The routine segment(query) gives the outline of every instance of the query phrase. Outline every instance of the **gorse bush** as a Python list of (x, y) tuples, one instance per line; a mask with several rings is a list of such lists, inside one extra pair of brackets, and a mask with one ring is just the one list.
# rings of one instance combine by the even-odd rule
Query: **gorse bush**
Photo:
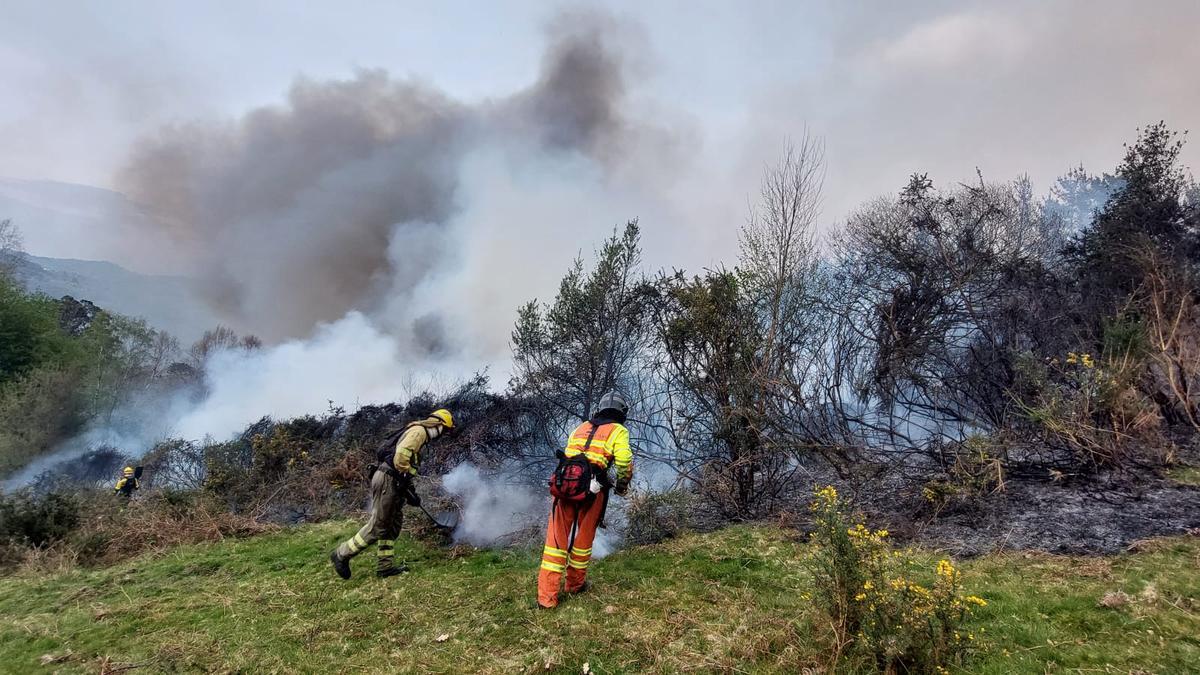
[(836, 653), (872, 665), (886, 673), (942, 673), (947, 667), (960, 664), (976, 640), (976, 634), (965, 627), (973, 608), (987, 605), (984, 599), (963, 594), (959, 572), (949, 560), (938, 560), (931, 584), (917, 581), (930, 575), (920, 560), (909, 552), (892, 547), (887, 530), (871, 530), (851, 516), (848, 508), (831, 485), (818, 490), (810, 508), (814, 516), (812, 560), (814, 575), (814, 602), (829, 618)]
[(1061, 451), (1069, 466), (1112, 467), (1127, 464), (1131, 461), (1153, 459), (1153, 452), (1162, 445), (1159, 433), (1162, 421), (1158, 406), (1137, 386), (1145, 370), (1144, 364), (1129, 351), (1099, 356), (1071, 351), (1061, 357), (1051, 357), (1040, 361), (1027, 354), (1021, 368), (1026, 391), (1032, 393), (1020, 405), (1048, 448)]

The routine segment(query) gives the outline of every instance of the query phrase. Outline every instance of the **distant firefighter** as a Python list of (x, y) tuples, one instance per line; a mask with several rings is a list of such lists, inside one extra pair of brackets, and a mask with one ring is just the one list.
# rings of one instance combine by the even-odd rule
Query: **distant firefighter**
[(116, 483), (114, 487), (114, 494), (120, 495), (126, 498), (131, 498), (134, 492), (140, 488), (140, 483), (137, 476), (138, 473), (133, 467), (127, 466), (123, 469), (123, 475)]

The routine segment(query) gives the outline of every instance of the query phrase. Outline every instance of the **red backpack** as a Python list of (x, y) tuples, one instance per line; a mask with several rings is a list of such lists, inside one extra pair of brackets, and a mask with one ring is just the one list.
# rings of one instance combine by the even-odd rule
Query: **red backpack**
[(593, 466), (586, 456), (587, 451), (599, 426), (593, 424), (583, 450), (575, 456), (567, 457), (563, 451), (557, 451), (559, 462), (549, 480), (549, 492), (555, 499), (570, 502), (581, 502), (592, 496), (590, 488), (594, 470)]

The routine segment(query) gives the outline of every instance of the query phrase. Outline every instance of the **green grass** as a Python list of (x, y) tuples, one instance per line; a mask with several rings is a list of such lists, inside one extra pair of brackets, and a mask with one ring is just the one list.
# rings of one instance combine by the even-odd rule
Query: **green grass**
[[(136, 664), (141, 672), (333, 672), (344, 671), (581, 673), (586, 662), (593, 672), (796, 672), (829, 666), (827, 637), (805, 595), (810, 586), (803, 546), (792, 533), (766, 527), (738, 527), (707, 535), (691, 535), (657, 546), (628, 549), (594, 564), (591, 593), (565, 600), (556, 611), (541, 611), (533, 606), (537, 561), (533, 552), (463, 552), (438, 548), (403, 535), (397, 546), (414, 572), (382, 581), (372, 576), (370, 551), (354, 563), (355, 577), (347, 583), (335, 578), (325, 556), (355, 525), (344, 522), (305, 527), (249, 539), (187, 547), (103, 569), (47, 575), (31, 573), (0, 579), (0, 662), (6, 672), (90, 672)], [(1200, 671), (1200, 539), (1183, 538), (1156, 541), (1142, 551), (1104, 559), (1011, 553), (963, 563), (966, 589), (989, 600), (971, 626), (984, 631), (985, 646), (967, 665), (968, 673), (1121, 672), (1183, 673)], [(1117, 608), (1097, 605), (1107, 591), (1124, 591), (1133, 600)], [(42, 657), (62, 659), (41, 666)]]
[(1200, 486), (1200, 467), (1194, 466), (1181, 465), (1171, 469), (1167, 474), (1170, 479), (1179, 484), (1193, 486)]

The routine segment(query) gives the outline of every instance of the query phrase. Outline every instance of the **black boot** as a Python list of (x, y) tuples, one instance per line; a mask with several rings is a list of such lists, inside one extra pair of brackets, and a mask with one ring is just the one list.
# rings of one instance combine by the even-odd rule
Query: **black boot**
[(336, 572), (343, 580), (347, 580), (351, 578), (351, 570), (349, 560), (339, 557), (336, 550), (330, 554), (330, 560)]
[(398, 565), (389, 565), (389, 566), (377, 569), (377, 577), (384, 578), (401, 574), (408, 572), (409, 570), (408, 565), (401, 563)]

